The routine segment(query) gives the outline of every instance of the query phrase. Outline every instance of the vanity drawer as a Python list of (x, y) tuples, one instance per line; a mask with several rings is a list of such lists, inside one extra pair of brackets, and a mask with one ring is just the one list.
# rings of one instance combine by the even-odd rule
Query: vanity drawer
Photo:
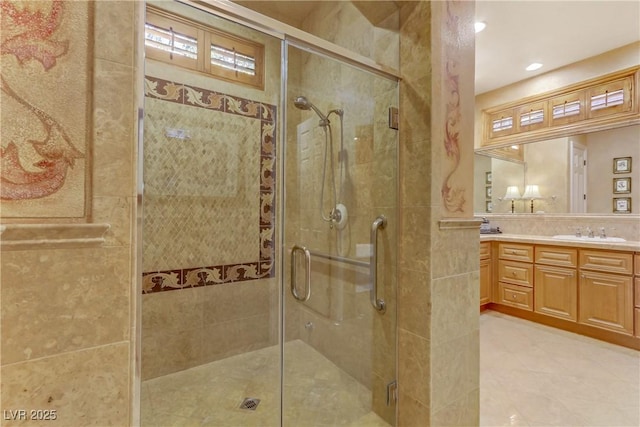
[(551, 246), (535, 246), (535, 263), (556, 266), (574, 268), (577, 266), (577, 249)]
[(581, 269), (630, 275), (633, 274), (633, 253), (610, 251), (588, 250), (581, 249), (579, 252), (579, 265)]
[(498, 281), (509, 283), (522, 286), (531, 287), (533, 286), (533, 265), (531, 264), (503, 260), (499, 260), (498, 267)]
[(499, 294), (498, 303), (508, 305), (530, 311), (533, 311), (533, 288), (514, 285), (508, 283), (498, 282), (499, 290)]
[(499, 243), (499, 258), (509, 260), (527, 262), (533, 262), (534, 256), (533, 258), (534, 250), (532, 245), (528, 245), (513, 243)]
[(640, 254), (636, 254), (635, 257), (635, 268), (634, 266), (635, 275), (640, 276)]
[(490, 242), (484, 242), (480, 243), (480, 259), (486, 259), (490, 258), (491, 252), (491, 246)]

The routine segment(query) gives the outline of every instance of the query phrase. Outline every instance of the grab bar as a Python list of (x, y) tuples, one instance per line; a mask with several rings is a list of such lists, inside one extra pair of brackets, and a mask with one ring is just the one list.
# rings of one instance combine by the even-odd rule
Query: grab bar
[(377, 297), (378, 292), (377, 273), (377, 238), (378, 230), (385, 227), (387, 223), (387, 219), (384, 215), (380, 215), (372, 222), (370, 237), (371, 244), (370, 271), (370, 276), (372, 283), (372, 287), (370, 291), (370, 295), (371, 303), (376, 310), (382, 314), (386, 311), (386, 304), (384, 300)]
[(341, 263), (353, 265), (358, 267), (362, 267), (369, 268), (369, 261), (362, 261), (334, 255), (316, 251), (313, 250), (309, 250), (311, 256), (339, 262)]
[[(311, 295), (311, 255), (309, 250), (305, 247), (297, 245), (294, 245), (291, 250), (291, 282), (290, 284), (291, 292), (295, 299), (302, 302), (308, 301)], [(305, 294), (302, 298), (298, 293), (296, 286), (297, 278), (296, 263), (296, 259), (295, 255), (298, 250), (303, 253), (305, 257), (306, 271), (305, 290)]]

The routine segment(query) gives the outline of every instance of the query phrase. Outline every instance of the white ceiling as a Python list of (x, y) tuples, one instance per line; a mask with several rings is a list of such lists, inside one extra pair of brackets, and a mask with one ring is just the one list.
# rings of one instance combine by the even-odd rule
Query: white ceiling
[[(640, 40), (640, 0), (476, 0), (476, 20), (487, 22), (487, 28), (476, 35), (476, 68), (475, 73), (476, 95), (514, 83)], [(233, 0), (240, 4), (287, 23), (298, 27), (307, 15), (313, 12), (317, 2), (300, 0), (290, 1), (260, 0)], [(360, 2), (364, 8), (375, 9), (382, 13), (389, 13), (388, 8), (395, 10), (403, 1), (378, 1)], [(534, 72), (525, 71), (525, 67), (533, 62), (544, 63), (544, 67)]]
[[(615, 1), (611, 0), (589, 1), (530, 1), (518, 0), (500, 1), (478, 0), (476, 4), (476, 20), (486, 22), (487, 28), (476, 35), (476, 95), (520, 81), (613, 49), (640, 40), (640, 0)], [(525, 71), (525, 67), (533, 62), (544, 63), (544, 67), (534, 72)]]

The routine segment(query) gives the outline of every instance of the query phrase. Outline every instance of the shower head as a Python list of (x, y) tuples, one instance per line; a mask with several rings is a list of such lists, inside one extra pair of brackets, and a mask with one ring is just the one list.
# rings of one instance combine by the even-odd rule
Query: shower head
[(321, 112), (318, 108), (305, 97), (303, 96), (297, 96), (294, 100), (294, 104), (298, 109), (305, 110), (312, 110), (321, 118), (320, 124), (325, 125), (329, 123), (327, 116)]

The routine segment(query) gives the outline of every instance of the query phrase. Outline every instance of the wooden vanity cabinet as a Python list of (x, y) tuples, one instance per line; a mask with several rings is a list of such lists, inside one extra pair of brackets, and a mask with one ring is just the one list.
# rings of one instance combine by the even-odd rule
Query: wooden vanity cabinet
[(480, 245), (480, 307), (491, 302), (492, 265), (491, 254), (491, 242), (481, 242)]
[(581, 249), (579, 260), (580, 275), (579, 284), (579, 323), (593, 326), (633, 336), (634, 330), (634, 322), (633, 257), (633, 253), (598, 250), (591, 250)]
[(577, 249), (551, 246), (535, 246), (534, 285), (534, 311), (538, 313), (552, 316), (572, 321), (578, 321), (578, 298)]
[(635, 336), (640, 337), (640, 253), (636, 253), (635, 256), (634, 268), (635, 274), (634, 284), (635, 288), (635, 295), (634, 299), (635, 303), (634, 315), (635, 321)]
[(495, 299), (497, 303), (511, 306), (529, 311), (533, 311), (533, 245), (529, 245), (512, 243), (499, 243), (498, 248), (498, 294)]

